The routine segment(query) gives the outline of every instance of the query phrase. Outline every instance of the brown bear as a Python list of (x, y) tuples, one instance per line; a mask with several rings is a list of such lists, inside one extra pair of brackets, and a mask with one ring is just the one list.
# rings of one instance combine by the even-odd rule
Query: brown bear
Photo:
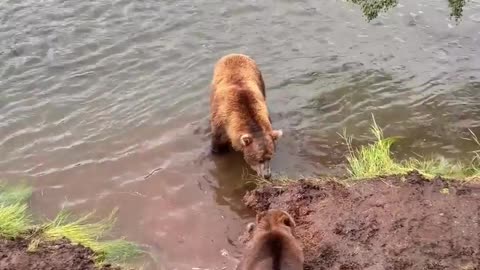
[(256, 221), (255, 225), (249, 224), (248, 229), (253, 235), (251, 239), (247, 244), (247, 247), (243, 257), (237, 267), (237, 270), (303, 270), (304, 257), (302, 247), (298, 241), (294, 236), (295, 223), (293, 219), (287, 212), (276, 209), (272, 209), (257, 215)]
[(215, 65), (212, 83), (210, 100), (212, 141), (212, 153), (218, 153), (223, 152), (231, 147), (236, 151), (242, 152), (246, 163), (262, 177), (268, 178), (271, 176), (270, 161), (275, 151), (276, 142), (282, 135), (282, 130), (273, 130), (267, 107), (264, 82), (261, 73), (254, 60), (243, 54), (230, 54), (221, 58)]

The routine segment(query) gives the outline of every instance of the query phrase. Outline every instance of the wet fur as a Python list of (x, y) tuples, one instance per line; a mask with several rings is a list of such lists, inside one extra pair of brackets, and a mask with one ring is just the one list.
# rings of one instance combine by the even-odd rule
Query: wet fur
[(245, 133), (255, 133), (271, 131), (272, 129), (266, 102), (265, 87), (262, 75), (254, 61), (247, 56), (239, 54), (232, 54), (222, 57), (215, 66), (212, 83), (211, 100), (211, 114), (212, 148), (213, 152), (218, 153), (224, 152), (230, 147), (237, 151), (241, 151), (242, 147), (240, 140), (240, 136)]
[(283, 211), (274, 209), (257, 215), (257, 220), (255, 225), (249, 224), (247, 228), (249, 232), (253, 234), (252, 238), (247, 245), (247, 248), (241, 261), (236, 270), (302, 270), (304, 258), (301, 246), (297, 239), (295, 239), (293, 231), (295, 227), (295, 222), (289, 214)]
[(223, 153), (232, 148), (236, 151), (242, 152), (245, 162), (260, 175), (267, 178), (271, 176), (270, 161), (275, 153), (276, 142), (283, 134), (281, 130), (273, 130), (266, 102), (265, 87), (262, 76), (255, 62), (247, 56), (239, 54), (231, 54), (221, 58), (215, 66), (212, 83), (211, 100), (211, 116), (210, 120), (212, 135), (211, 148), (213, 153)]

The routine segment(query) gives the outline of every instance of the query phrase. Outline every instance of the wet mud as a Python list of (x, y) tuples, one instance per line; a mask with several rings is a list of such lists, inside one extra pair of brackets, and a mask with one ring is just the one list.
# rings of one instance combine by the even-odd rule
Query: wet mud
[(96, 266), (94, 260), (95, 255), (91, 249), (78, 245), (71, 244), (68, 240), (62, 240), (51, 242), (42, 243), (33, 251), (29, 251), (28, 248), (30, 241), (23, 239), (8, 240), (4, 239), (0, 239), (0, 269), (3, 270), (88, 270), (120, 270), (120, 268), (113, 267), (109, 265), (100, 266)]
[(348, 185), (333, 181), (313, 181), (302, 180), (286, 186), (264, 186), (247, 193), (244, 198), (246, 205), (257, 211), (262, 211), (272, 208), (284, 209), (293, 215), (297, 223), (295, 234), (302, 242), (305, 254), (305, 269), (336, 269), (343, 270), (366, 269), (372, 270), (377, 269), (397, 270), (410, 269), (453, 269), (480, 270), (480, 184), (464, 183), (438, 178), (428, 181), (417, 173), (413, 172), (405, 176), (389, 176)]

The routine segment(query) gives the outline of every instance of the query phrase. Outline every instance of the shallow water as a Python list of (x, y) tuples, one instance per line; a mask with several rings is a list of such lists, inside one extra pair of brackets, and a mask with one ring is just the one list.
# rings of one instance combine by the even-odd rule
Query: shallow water
[(238, 251), (234, 242), (253, 213), (246, 210), (240, 201), (245, 189), (243, 161), (235, 156), (215, 158), (208, 155), (208, 93), (214, 63), (222, 55), (233, 52), (247, 53), (257, 60), (266, 80), (268, 101), (275, 127), (285, 131), (272, 167), (275, 172), (292, 176), (333, 174), (341, 171), (343, 148), (339, 134), (345, 128), (362, 142), (369, 139), (368, 130), (372, 113), (388, 135), (405, 136), (396, 148), (399, 154), (437, 155), (465, 159), (465, 153), (475, 149), (473, 142), (461, 139), (468, 136), (468, 128), (480, 133), (480, 1), (468, 1), (462, 22), (458, 25), (448, 19), (447, 1), (401, 1), (401, 5), (368, 24), (355, 6), (338, 1), (244, 1), (226, 4), (221, 1), (137, 1), (6, 0), (0, 9), (0, 178), (10, 182), (29, 181), (36, 189), (31, 203), (37, 213), (49, 217), (64, 207), (79, 213), (96, 209), (104, 215), (117, 205), (120, 210), (116, 233), (145, 245), (154, 259), (147, 262), (148, 269), (231, 269)]

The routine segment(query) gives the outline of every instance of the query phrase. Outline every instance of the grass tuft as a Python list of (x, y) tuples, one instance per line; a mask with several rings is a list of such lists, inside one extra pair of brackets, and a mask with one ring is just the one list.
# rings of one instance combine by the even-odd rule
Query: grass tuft
[(97, 262), (102, 263), (107, 262), (117, 264), (122, 264), (141, 253), (140, 248), (136, 245), (125, 240), (101, 241), (100, 239), (106, 236), (115, 222), (114, 215), (115, 211), (108, 217), (102, 220), (95, 222), (91, 221), (93, 212), (76, 219), (72, 218), (69, 213), (63, 211), (57, 215), (55, 219), (46, 224), (43, 231), (43, 234), (47, 240), (57, 240), (65, 237), (73, 243), (83, 245), (92, 249), (97, 255)]
[(98, 250), (99, 246), (98, 242), (99, 238), (103, 236), (107, 230), (111, 228), (113, 222), (110, 217), (106, 219), (93, 223), (88, 223), (92, 216), (93, 212), (74, 220), (68, 212), (62, 211), (57, 215), (55, 219), (46, 224), (43, 233), (48, 240), (56, 240), (64, 237), (70, 239), (73, 243), (80, 244), (92, 248), (92, 250)]
[(27, 212), (27, 205), (22, 203), (15, 203), (10, 205), (4, 204), (0, 204), (0, 237), (10, 238), (14, 238), (19, 236), (26, 231), (29, 227), (31, 223), (30, 215)]
[(4, 184), (0, 182), (0, 237), (11, 238), (18, 237), (28, 229), (31, 223), (31, 218), (27, 211), (27, 206), (26, 202), (31, 194), (31, 189), (25, 186), (12, 187), (8, 187)]
[(130, 259), (143, 253), (138, 246), (123, 239), (108, 241), (102, 241), (101, 239), (106, 236), (113, 226), (116, 220), (114, 217), (116, 211), (106, 218), (97, 222), (92, 222), (93, 212), (76, 219), (72, 217), (69, 213), (62, 211), (52, 220), (43, 225), (37, 226), (33, 225), (31, 217), (28, 211), (28, 207), (27, 202), (32, 193), (32, 189), (25, 185), (9, 187), (0, 182), (0, 238), (14, 238), (20, 236), (30, 239), (28, 251), (34, 251), (41, 242), (66, 238), (75, 244), (80, 244), (93, 250), (96, 255), (95, 261), (99, 264), (108, 263), (115, 265), (124, 265)]
[[(385, 138), (382, 130), (377, 124), (372, 114), (373, 122), (371, 128), (371, 132), (375, 138), (374, 142), (368, 145), (362, 146), (355, 151), (352, 146), (352, 137), (348, 137), (345, 132), (342, 136), (348, 147), (347, 159), (349, 166), (348, 170), (351, 176), (356, 179), (363, 178), (371, 178), (384, 175), (403, 174), (416, 170), (428, 178), (432, 178), (436, 176), (442, 176), (448, 178), (463, 179), (467, 180), (480, 177), (480, 152), (474, 152), (475, 156), (470, 164), (464, 164), (460, 162), (453, 163), (443, 158), (431, 159), (417, 159), (413, 158), (403, 161), (397, 161), (392, 158), (391, 147), (398, 139), (393, 137)], [(473, 139), (480, 147), (480, 142), (472, 131)]]
[(397, 139), (393, 138), (384, 138), (383, 131), (378, 126), (372, 115), (373, 123), (370, 130), (376, 139), (375, 143), (365, 146), (361, 146), (359, 150), (353, 150), (352, 143), (352, 137), (348, 137), (345, 131), (343, 136), (348, 147), (349, 152), (347, 156), (347, 160), (350, 165), (348, 169), (349, 173), (355, 178), (368, 178), (388, 174), (396, 174), (407, 173), (402, 166), (394, 161), (391, 156), (391, 147)]

